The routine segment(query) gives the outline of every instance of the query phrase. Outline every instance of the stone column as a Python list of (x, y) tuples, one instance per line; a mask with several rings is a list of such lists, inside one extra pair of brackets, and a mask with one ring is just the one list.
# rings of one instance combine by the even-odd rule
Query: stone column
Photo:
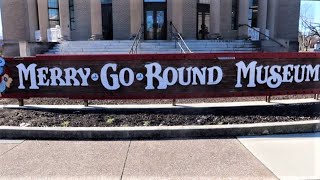
[(268, 3), (268, 12), (267, 25), (267, 29), (269, 29), (270, 35), (270, 37), (274, 38), (275, 36), (276, 19), (277, 5), (278, 0), (269, 0)]
[[(260, 32), (265, 34), (266, 33), (267, 17), (268, 1), (269, 0), (259, 0), (258, 3), (258, 27), (260, 30)], [(261, 35), (260, 34), (260, 38), (261, 40), (265, 39), (265, 36)]]
[(45, 42), (47, 41), (47, 29), (49, 28), (49, 24), (48, 5), (48, 0), (38, 0), (38, 8), (39, 26), (41, 27), (39, 27), (41, 34), (42, 41)]
[[(238, 22), (239, 20), (239, 25), (244, 24), (248, 24), (248, 18), (249, 4), (249, 0), (240, 0), (239, 5), (239, 17)], [(247, 38), (248, 36), (248, 27), (244, 26), (240, 26), (238, 30), (238, 34), (239, 38)]]
[(144, 22), (143, 17), (143, 0), (130, 0), (130, 12), (131, 36), (132, 38), (132, 36), (137, 34), (141, 26)]
[(69, 5), (69, 1), (67, 0), (59, 0), (59, 4), (60, 22), (61, 34), (63, 39), (66, 40), (70, 40), (70, 20)]
[(91, 38), (94, 40), (102, 39), (102, 17), (101, 4), (101, 0), (90, 0), (90, 5), (91, 15), (90, 13), (91, 21)]
[(38, 14), (36, 4), (36, 0), (28, 0), (26, 1), (27, 5), (26, 8), (27, 12), (27, 14), (26, 12), (28, 18), (26, 22), (27, 30), (29, 33), (27, 40), (30, 42), (35, 42), (35, 31), (38, 30), (39, 30), (38, 23)]
[(210, 5), (210, 34), (220, 34), (220, 7), (221, 3), (220, 0), (211, 0)]
[[(167, 5), (170, 6), (171, 6), (171, 16), (170, 20), (168, 15), (168, 21), (172, 21), (174, 25), (181, 34), (182, 32), (183, 16), (183, 0), (171, 0), (171, 3)], [(169, 7), (168, 8), (169, 10)]]

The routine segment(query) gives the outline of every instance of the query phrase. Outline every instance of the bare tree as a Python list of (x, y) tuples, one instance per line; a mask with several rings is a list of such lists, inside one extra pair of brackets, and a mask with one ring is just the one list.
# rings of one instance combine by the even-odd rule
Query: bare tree
[(302, 26), (307, 30), (308, 36), (314, 36), (320, 38), (320, 23), (316, 23), (309, 21), (306, 19), (302, 17), (301, 20)]
[(310, 35), (306, 35), (299, 33), (299, 38), (300, 50), (303, 51), (308, 51), (308, 50), (310, 47), (313, 41), (314, 37), (315, 36)]
[(308, 47), (309, 49), (311, 45), (316, 39), (320, 38), (320, 23), (315, 23), (312, 17), (312, 14), (309, 13), (312, 12), (312, 5), (307, 3), (301, 6), (300, 23), (299, 41), (300, 45), (300, 50), (307, 51), (308, 51)]

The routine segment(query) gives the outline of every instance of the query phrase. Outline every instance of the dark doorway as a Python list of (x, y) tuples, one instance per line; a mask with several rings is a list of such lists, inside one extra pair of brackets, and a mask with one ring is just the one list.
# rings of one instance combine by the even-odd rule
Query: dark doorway
[(210, 4), (206, 4), (198, 3), (197, 6), (197, 39), (201, 40), (208, 39), (210, 27)]
[(112, 1), (108, 1), (102, 1), (102, 8), (101, 6), (102, 14), (102, 29), (103, 39), (106, 40), (112, 40), (113, 38), (113, 26), (112, 9)]
[(144, 30), (144, 36), (145, 40), (166, 40), (167, 38), (167, 5), (166, 1), (162, 1), (160, 0), (158, 1), (145, 1), (144, 4), (144, 25), (145, 23)]

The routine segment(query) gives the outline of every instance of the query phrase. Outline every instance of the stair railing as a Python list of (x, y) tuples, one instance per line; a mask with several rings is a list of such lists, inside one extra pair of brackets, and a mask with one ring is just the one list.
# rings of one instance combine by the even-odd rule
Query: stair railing
[(285, 46), (283, 44), (267, 35), (264, 33), (263, 33), (260, 31), (251, 26), (250, 26), (247, 24), (239, 24), (238, 26), (240, 27), (245, 26), (251, 29), (252, 29), (257, 32), (261, 35), (262, 35), (268, 38), (282, 47), (285, 48)]
[(181, 51), (181, 53), (192, 53), (192, 52), (185, 42), (183, 38), (176, 28), (172, 22), (171, 20), (170, 24), (170, 28), (171, 38), (175, 40), (175, 48), (177, 48), (177, 44), (178, 45)]
[(142, 23), (141, 26), (136, 36), (135, 35), (134, 41), (129, 52), (129, 54), (137, 54), (138, 52), (138, 47), (142, 39), (143, 33), (144, 35), (143, 28), (144, 30), (144, 26)]
[[(170, 23), (170, 27), (171, 39), (174, 39), (175, 41), (175, 48), (177, 48), (177, 43), (181, 51), (181, 53), (192, 53), (192, 52), (185, 42), (181, 35), (173, 24), (171, 20)], [(175, 98), (174, 98), (172, 102), (172, 105), (175, 106), (177, 105), (177, 102)], [(184, 45), (185, 49), (183, 47)]]

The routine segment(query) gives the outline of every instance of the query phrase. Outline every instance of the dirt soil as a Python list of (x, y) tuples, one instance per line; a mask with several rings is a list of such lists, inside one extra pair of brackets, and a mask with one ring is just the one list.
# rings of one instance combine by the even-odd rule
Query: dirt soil
[[(127, 111), (113, 110), (85, 111), (61, 110), (26, 110), (0, 109), (0, 126), (18, 126), (41, 127), (124, 127), (147, 126), (165, 126), (188, 125), (212, 125), (235, 124), (251, 123), (272, 122), (285, 122), (292, 121), (313, 120), (320, 119), (320, 102), (316, 103), (312, 103), (295, 105), (277, 105), (265, 107), (240, 107), (193, 109), (149, 110), (125, 110)], [(194, 103), (202, 103), (225, 102), (265, 100), (265, 97), (250, 97), (248, 98), (228, 98), (206, 99), (189, 99), (177, 100), (177, 104)], [(173, 100), (117, 100), (115, 101), (90, 101), (89, 104), (170, 104)], [(25, 101), (25, 104), (33, 105), (46, 104), (52, 105), (75, 104), (83, 104), (84, 101), (63, 99), (30, 99)], [(314, 95), (299, 95), (297, 96), (275, 96), (271, 99), (291, 99), (312, 98)], [(14, 104), (18, 104), (18, 100), (4, 99), (0, 99), (0, 105)]]

